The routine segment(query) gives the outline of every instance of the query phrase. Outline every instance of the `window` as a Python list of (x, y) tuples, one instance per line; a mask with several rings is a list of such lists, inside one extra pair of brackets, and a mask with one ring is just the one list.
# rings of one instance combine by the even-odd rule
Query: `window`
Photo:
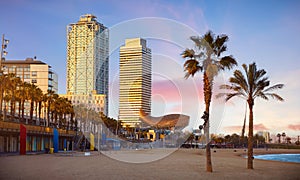
[(32, 79), (32, 83), (37, 83), (37, 80), (36, 79)]
[(29, 79), (30, 77), (30, 75), (26, 74), (24, 75), (24, 79)]
[(31, 74), (33, 76), (37, 76), (37, 71), (32, 71)]

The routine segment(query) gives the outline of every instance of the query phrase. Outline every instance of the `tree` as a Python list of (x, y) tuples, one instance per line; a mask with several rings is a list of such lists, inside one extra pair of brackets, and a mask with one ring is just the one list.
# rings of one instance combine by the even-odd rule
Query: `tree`
[(203, 73), (203, 78), (204, 88), (203, 86), (205, 103), (206, 106), (204, 115), (205, 117), (204, 129), (206, 136), (206, 161), (207, 159), (206, 167), (207, 172), (213, 172), (212, 167), (210, 146), (209, 135), (209, 120), (210, 104), (212, 96), (213, 80), (220, 70), (230, 69), (237, 64), (236, 60), (231, 56), (220, 56), (228, 49), (225, 43), (229, 40), (227, 35), (219, 35), (216, 37), (210, 30), (202, 37), (191, 37), (191, 40), (195, 43), (196, 47), (196, 51), (193, 49), (187, 49), (182, 53), (182, 57), (187, 59), (184, 65), (184, 70), (186, 71), (185, 78), (193, 77), (196, 73), (202, 71)]
[(285, 140), (286, 134), (284, 131), (281, 136), (282, 136), (284, 144), (285, 142), (286, 144), (286, 138)]
[(291, 138), (289, 137), (286, 138), (286, 143), (289, 144), (291, 144)]
[(278, 139), (278, 143), (281, 143), (281, 134), (279, 132), (277, 135)]
[(230, 85), (225, 84), (220, 86), (220, 90), (221, 89), (229, 90), (229, 92), (221, 93), (217, 95), (217, 97), (226, 96), (226, 101), (227, 101), (234, 97), (241, 97), (247, 100), (248, 105), (249, 109), (249, 124), (248, 147), (248, 161), (247, 165), (248, 169), (253, 169), (253, 158), (252, 160), (253, 154), (253, 110), (254, 102), (256, 98), (261, 98), (268, 101), (270, 97), (280, 101), (285, 100), (277, 94), (273, 93), (271, 91), (283, 88), (284, 84), (277, 84), (273, 86), (269, 87), (270, 86), (270, 82), (267, 77), (265, 77), (266, 72), (264, 69), (258, 70), (255, 63), (253, 63), (248, 66), (245, 64), (242, 65), (245, 73), (244, 75), (240, 70), (235, 70), (233, 76), (229, 79)]
[(9, 85), (10, 83), (9, 74), (3, 74), (1, 75), (0, 76), (0, 119), (2, 116), (3, 108), (3, 104), (5, 96), (5, 95), (7, 88), (11, 85)]
[[(12, 86), (13, 86), (13, 80), (15, 77), (15, 75), (10, 73), (11, 74), (2, 74), (0, 77), (0, 112), (1, 116), (3, 111), (4, 111), (3, 116), (3, 120), (7, 119), (6, 118), (6, 111), (7, 103), (11, 101), (11, 95), (10, 91)], [(4, 103), (4, 107), (2, 106)]]
[[(46, 96), (45, 100), (46, 98), (47, 104), (47, 124), (49, 128), (50, 124), (50, 120), (52, 120), (53, 123), (53, 115), (51, 107), (51, 105), (54, 101), (54, 97), (55, 98), (57, 97), (57, 93), (56, 95), (55, 92), (51, 90), (47, 90)], [(51, 114), (51, 118), (50, 117)]]

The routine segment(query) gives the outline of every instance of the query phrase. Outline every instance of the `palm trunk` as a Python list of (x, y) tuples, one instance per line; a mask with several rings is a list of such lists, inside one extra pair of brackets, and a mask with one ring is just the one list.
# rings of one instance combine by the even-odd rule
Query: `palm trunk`
[(50, 101), (48, 101), (47, 106), (47, 115), (48, 127), (50, 127)]
[(19, 105), (18, 108), (19, 106), (18, 111), (18, 115), (19, 121), (21, 124), (21, 108), (22, 110), (21, 104), (21, 100), (19, 100), (18, 105)]
[(208, 115), (207, 121), (204, 128), (206, 136), (206, 168), (207, 172), (211, 172), (213, 171), (212, 166), (211, 156), (210, 141), (209, 124), (209, 112), (211, 99), (212, 93), (212, 81), (210, 81), (208, 76), (206, 72), (204, 72), (204, 80), (203, 78), (204, 84), (204, 96), (206, 108), (205, 110)]
[(21, 104), (22, 108), (21, 106), (22, 114), (22, 121), (25, 122), (24, 119), (24, 106), (25, 100), (22, 100)]
[(3, 111), (3, 105), (2, 107), (3, 101), (3, 99), (4, 95), (3, 97), (4, 91), (2, 87), (1, 86), (0, 99), (0, 118), (3, 116), (1, 116), (3, 113), (2, 109)]
[[(41, 115), (42, 107), (42, 103), (40, 100), (38, 103), (38, 121), (41, 123)], [(40, 125), (41, 125), (41, 124), (40, 124)]]
[(32, 101), (31, 99), (30, 106), (30, 123), (32, 123), (33, 119), (34, 103), (33, 99)]
[(247, 168), (249, 169), (253, 169), (253, 107), (254, 103), (252, 99), (250, 99), (249, 101), (248, 99), (249, 111), (250, 111), (249, 114), (249, 129), (248, 146), (248, 161)]
[(244, 149), (244, 136), (245, 132), (246, 120), (247, 108), (247, 104), (246, 102), (245, 113), (244, 120), (242, 130), (241, 139), (243, 147)]

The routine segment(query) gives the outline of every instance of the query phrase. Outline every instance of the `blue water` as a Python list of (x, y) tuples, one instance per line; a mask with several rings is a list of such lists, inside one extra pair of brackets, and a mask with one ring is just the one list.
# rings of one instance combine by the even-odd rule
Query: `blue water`
[(276, 161), (291, 162), (300, 163), (300, 154), (268, 154), (264, 155), (254, 155), (255, 159), (270, 160)]

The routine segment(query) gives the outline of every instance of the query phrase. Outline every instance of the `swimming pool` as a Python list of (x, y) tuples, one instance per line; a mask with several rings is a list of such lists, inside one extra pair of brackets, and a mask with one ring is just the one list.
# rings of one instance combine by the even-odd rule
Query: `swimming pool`
[(254, 158), (256, 159), (269, 160), (278, 161), (287, 162), (291, 162), (300, 163), (300, 154), (268, 154), (264, 155), (255, 155)]

